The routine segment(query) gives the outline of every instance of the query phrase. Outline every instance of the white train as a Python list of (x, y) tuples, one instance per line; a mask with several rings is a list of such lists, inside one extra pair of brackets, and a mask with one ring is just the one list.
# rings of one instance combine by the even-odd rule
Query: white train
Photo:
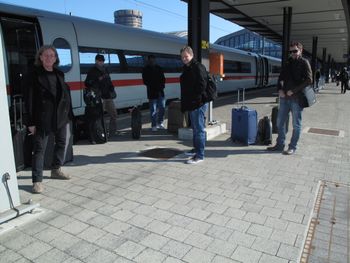
[[(104, 54), (117, 94), (116, 102), (117, 108), (124, 108), (129, 107), (147, 102), (146, 89), (142, 81), (141, 72), (146, 56), (153, 53), (157, 58), (157, 62), (163, 67), (166, 77), (166, 84), (165, 95), (167, 100), (180, 97), (179, 77), (183, 68), (178, 51), (187, 43), (186, 39), (170, 35), (98, 21), (39, 10), (0, 3), (0, 35), (4, 45), (6, 81), (9, 101), (12, 95), (24, 93), (21, 89), (21, 80), (23, 76), (32, 65), (38, 48), (44, 44), (52, 44), (57, 48), (61, 62), (60, 67), (65, 73), (66, 80), (71, 89), (74, 114), (76, 118), (83, 116), (85, 107), (83, 99), (84, 82), (88, 69), (93, 66), (95, 56), (98, 52)], [(257, 88), (276, 84), (281, 62), (279, 59), (216, 45), (211, 45), (210, 52), (223, 52), (225, 77), (218, 85), (219, 93), (227, 92), (241, 88)]]

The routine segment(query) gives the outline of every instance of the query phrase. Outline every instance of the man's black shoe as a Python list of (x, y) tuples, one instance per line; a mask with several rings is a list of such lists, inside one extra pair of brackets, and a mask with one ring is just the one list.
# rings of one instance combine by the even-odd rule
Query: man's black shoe
[(281, 153), (284, 149), (284, 145), (277, 145), (277, 144), (274, 146), (267, 147), (267, 149), (265, 150), (272, 151), (281, 151)]

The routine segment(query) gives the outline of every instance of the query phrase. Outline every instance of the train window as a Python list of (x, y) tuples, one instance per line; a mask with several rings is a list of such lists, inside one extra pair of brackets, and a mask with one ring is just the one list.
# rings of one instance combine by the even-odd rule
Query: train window
[(60, 62), (59, 66), (60, 70), (61, 70), (65, 73), (70, 71), (72, 67), (72, 55), (71, 48), (69, 44), (65, 39), (61, 38), (56, 38), (53, 43), (53, 46), (56, 48)]
[(247, 62), (233, 61), (229, 61), (225, 60), (224, 63), (224, 68), (226, 73), (251, 73), (251, 63)]
[(120, 73), (121, 71), (121, 65), (120, 61), (122, 56), (120, 51), (114, 50), (110, 50), (85, 47), (79, 47), (79, 51), (80, 67), (81, 74), (87, 74), (90, 68), (92, 68), (95, 64), (95, 57), (97, 54), (101, 54), (104, 56), (105, 60), (105, 65), (108, 69), (110, 73)]
[(164, 72), (167, 73), (177, 73), (182, 71), (183, 64), (180, 58), (181, 57), (160, 57), (156, 56), (156, 63), (160, 66), (161, 66)]
[(129, 53), (126, 52), (124, 53), (127, 66), (127, 72), (130, 73), (141, 73), (144, 66), (144, 58), (145, 56), (141, 54), (137, 54)]
[(280, 73), (281, 71), (281, 67), (279, 66), (273, 65), (272, 68), (272, 73)]

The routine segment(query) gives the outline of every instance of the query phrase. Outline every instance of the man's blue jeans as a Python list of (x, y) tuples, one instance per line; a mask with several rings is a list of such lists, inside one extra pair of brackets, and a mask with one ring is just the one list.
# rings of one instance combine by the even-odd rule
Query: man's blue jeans
[(155, 126), (159, 125), (163, 124), (164, 119), (165, 105), (165, 98), (161, 96), (157, 99), (150, 99), (149, 101), (150, 111), (150, 115), (151, 119), (152, 127), (157, 127)]
[(288, 99), (280, 97), (280, 105), (278, 113), (277, 123), (278, 131), (277, 145), (281, 146), (285, 144), (286, 134), (286, 130), (285, 125), (287, 117), (291, 110), (292, 116), (292, 120), (293, 128), (291, 140), (289, 145), (289, 149), (293, 149), (296, 150), (298, 141), (300, 137), (301, 133), (302, 114), (303, 108), (300, 107), (297, 99)]
[(204, 153), (206, 137), (205, 128), (205, 116), (207, 109), (208, 105), (204, 103), (204, 105), (190, 112), (191, 127), (193, 130), (193, 146), (195, 150), (196, 158), (200, 159), (204, 159)]

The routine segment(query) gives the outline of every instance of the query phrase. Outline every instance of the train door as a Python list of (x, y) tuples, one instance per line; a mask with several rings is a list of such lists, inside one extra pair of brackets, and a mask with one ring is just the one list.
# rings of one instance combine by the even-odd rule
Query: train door
[(256, 64), (256, 85), (257, 87), (261, 87), (263, 86), (264, 78), (264, 72), (263, 61), (261, 57), (262, 56), (257, 56), (256, 58), (255, 56)]
[(27, 73), (28, 69), (33, 66), (37, 50), (40, 45), (39, 41), (38, 28), (36, 22), (4, 17), (1, 17), (1, 27), (3, 32), (5, 51), (7, 63), (7, 82), (9, 95), (13, 95), (24, 94), (21, 85), (23, 76)]
[(267, 86), (269, 82), (269, 66), (268, 61), (266, 57), (262, 57), (263, 69), (263, 86)]
[(82, 115), (84, 110), (82, 107), (82, 86), (80, 76), (79, 56), (78, 51), (77, 38), (73, 23), (69, 21), (59, 20), (40, 17), (39, 16), (38, 21), (39, 21), (43, 37), (44, 44), (54, 45), (57, 50), (60, 61), (60, 68), (65, 74), (65, 79), (70, 87), (73, 107), (74, 113), (76, 115)]

